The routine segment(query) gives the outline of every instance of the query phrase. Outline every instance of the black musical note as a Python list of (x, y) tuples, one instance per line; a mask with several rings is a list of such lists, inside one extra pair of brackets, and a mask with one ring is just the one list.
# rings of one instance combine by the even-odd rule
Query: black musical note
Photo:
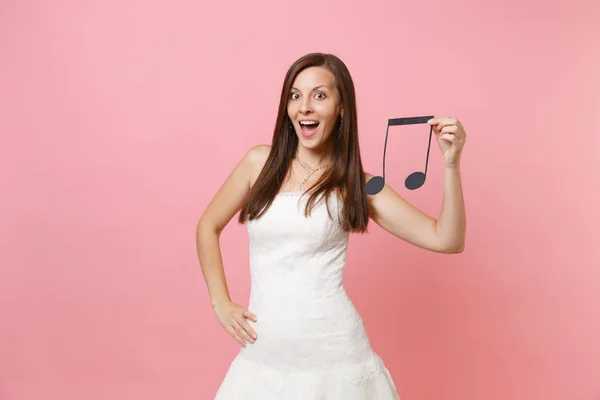
[[(374, 195), (380, 192), (384, 188), (385, 182), (385, 165), (386, 149), (388, 136), (389, 126), (419, 124), (426, 123), (435, 116), (422, 116), (420, 117), (411, 117), (388, 119), (384, 148), (383, 159), (383, 172), (382, 176), (376, 176), (371, 178), (366, 184), (366, 190), (369, 195)], [(413, 190), (421, 187), (424, 183), (426, 178), (429, 154), (430, 150), (431, 140), (433, 130), (433, 126), (430, 127), (429, 143), (427, 151), (425, 170), (424, 172), (417, 171), (412, 173), (406, 178), (405, 183), (406, 188)]]

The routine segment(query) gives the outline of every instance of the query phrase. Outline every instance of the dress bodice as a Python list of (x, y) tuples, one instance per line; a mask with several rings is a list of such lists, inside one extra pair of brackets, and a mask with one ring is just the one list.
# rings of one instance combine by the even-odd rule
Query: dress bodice
[(280, 307), (297, 307), (311, 313), (330, 297), (339, 295), (343, 291), (342, 282), (346, 259), (349, 233), (343, 230), (340, 222), (341, 202), (336, 195), (330, 194), (328, 203), (329, 214), (324, 196), (319, 199), (308, 218), (303, 211), (309, 196), (298, 192), (281, 192), (275, 198), (269, 209), (260, 218), (248, 222), (247, 226), (250, 243), (251, 303), (262, 306), (263, 317), (269, 318), (271, 311), (281, 319)]

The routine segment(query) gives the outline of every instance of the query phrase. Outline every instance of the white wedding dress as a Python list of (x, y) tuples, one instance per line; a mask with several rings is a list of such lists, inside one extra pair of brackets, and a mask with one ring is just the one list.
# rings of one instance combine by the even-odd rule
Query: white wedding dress
[(258, 335), (254, 344), (247, 343), (234, 358), (218, 390), (215, 400), (399, 400), (394, 381), (381, 359), (372, 349), (361, 318), (346, 293), (342, 283), (349, 234), (341, 229), (338, 216), (342, 204), (334, 194), (329, 197), (329, 208), (333, 219), (329, 218), (323, 197), (308, 217), (303, 216), (307, 195), (302, 196), (300, 192), (281, 192), (276, 197), (271, 206), (259, 219), (247, 222), (250, 245), (251, 292), (248, 309), (257, 316), (257, 322), (247, 320)]

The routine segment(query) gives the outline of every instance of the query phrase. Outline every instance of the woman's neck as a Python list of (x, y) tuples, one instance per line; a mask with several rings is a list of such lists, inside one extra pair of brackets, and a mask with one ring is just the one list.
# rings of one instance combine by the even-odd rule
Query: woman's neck
[(300, 162), (313, 169), (319, 168), (326, 164), (330, 164), (332, 159), (332, 152), (328, 150), (324, 151), (317, 151), (304, 148), (299, 146), (295, 155), (296, 155)]

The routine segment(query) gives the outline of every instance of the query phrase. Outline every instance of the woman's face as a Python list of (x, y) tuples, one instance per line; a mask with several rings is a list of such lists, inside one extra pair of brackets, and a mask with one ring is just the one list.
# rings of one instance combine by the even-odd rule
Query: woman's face
[(318, 148), (327, 143), (336, 125), (337, 120), (342, 111), (339, 96), (335, 84), (334, 76), (328, 69), (321, 67), (310, 67), (298, 74), (292, 86), (287, 105), (287, 112), (302, 146), (313, 149)]

